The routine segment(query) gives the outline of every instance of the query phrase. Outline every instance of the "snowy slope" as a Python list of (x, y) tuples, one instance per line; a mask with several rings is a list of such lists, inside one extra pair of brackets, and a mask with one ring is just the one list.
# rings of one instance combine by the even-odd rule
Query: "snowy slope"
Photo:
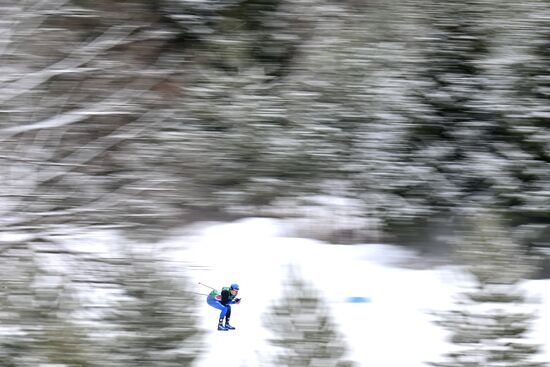
[[(171, 241), (166, 257), (191, 269), (191, 275), (197, 284), (196, 291), (205, 293), (209, 290), (197, 283), (202, 282), (217, 288), (236, 282), (240, 283), (242, 303), (233, 307), (232, 323), (239, 328), (233, 332), (215, 332), (218, 311), (205, 305), (200, 316), (203, 327), (208, 330), (207, 338), (210, 349), (196, 365), (202, 367), (225, 366), (254, 367), (268, 364), (271, 347), (264, 341), (270, 333), (261, 326), (267, 307), (281, 295), (281, 284), (286, 278), (287, 265), (294, 264), (300, 267), (302, 276), (321, 291), (351, 349), (350, 359), (357, 361), (359, 366), (379, 367), (396, 366), (418, 367), (426, 366), (426, 362), (438, 360), (447, 347), (445, 340), (446, 333), (432, 322), (431, 311), (448, 309), (452, 304), (452, 297), (464, 279), (455, 268), (443, 268), (428, 270), (414, 270), (400, 267), (400, 263), (415, 261), (415, 254), (397, 247), (382, 245), (357, 245), (353, 246), (329, 245), (310, 240), (284, 237), (285, 231), (276, 220), (260, 219), (249, 219), (233, 223), (206, 225)], [(550, 334), (542, 325), (550, 325), (550, 281), (530, 281), (525, 286), (532, 294), (544, 301), (534, 335), (539, 343), (545, 343), (545, 359), (550, 361)], [(368, 302), (348, 303), (350, 297), (361, 297)]]

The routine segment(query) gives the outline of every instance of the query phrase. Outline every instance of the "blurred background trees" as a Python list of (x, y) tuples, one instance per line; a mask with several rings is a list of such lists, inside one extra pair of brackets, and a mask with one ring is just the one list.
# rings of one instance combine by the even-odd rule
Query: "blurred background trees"
[[(321, 236), (317, 228), (332, 229), (322, 235), (334, 242), (394, 241), (408, 245), (431, 246), (446, 252), (441, 236), (462, 226), (470, 208), (491, 207), (501, 213), (519, 245), (543, 246), (549, 242), (550, 175), (549, 158), (550, 126), (550, 6), (546, 0), (513, 1), (477, 0), (457, 1), (413, 0), (402, 1), (314, 0), (51, 0), (0, 1), (0, 236), (3, 271), (13, 273), (3, 293), (1, 318), (25, 330), (6, 345), (5, 365), (38, 365), (42, 360), (69, 365), (94, 365), (84, 350), (70, 361), (47, 355), (43, 341), (65, 348), (74, 342), (95, 345), (93, 340), (64, 315), (80, 307), (73, 297), (74, 280), (44, 269), (42, 247), (57, 247), (50, 234), (69, 224), (85, 230), (119, 228), (135, 241), (157, 240), (170, 228), (203, 219), (226, 219), (243, 216), (314, 217), (325, 209), (327, 213), (306, 236)], [(127, 296), (128, 307), (144, 308), (162, 331), (165, 320), (152, 317), (180, 302), (177, 292), (155, 272), (153, 284), (140, 280), (143, 263), (126, 254), (115, 260), (116, 272), (106, 263), (83, 277)], [(123, 330), (127, 345), (158, 345), (135, 336), (150, 325), (150, 318), (133, 319), (136, 315), (129, 311), (114, 329)], [(157, 350), (143, 353), (162, 354), (165, 365), (187, 362), (183, 354)], [(84, 261), (88, 256), (56, 249), (44, 250), (65, 261)], [(64, 330), (53, 341), (38, 325), (59, 324)], [(169, 343), (187, 338), (193, 330), (171, 330)], [(29, 314), (31, 305), (43, 299), (46, 305), (41, 314)], [(163, 303), (157, 304), (149, 290), (160, 284)], [(44, 276), (49, 287), (36, 289), (32, 286)], [(122, 358), (130, 364), (137, 354)], [(41, 352), (25, 354), (22, 347)], [(24, 360), (30, 354), (41, 360)]]
[[(101, 241), (91, 243), (73, 238), (69, 235), (51, 232), (48, 237), (32, 238), (13, 244), (0, 255), (0, 271), (4, 274), (0, 294), (0, 363), (4, 366), (15, 366), (19, 367), (43, 365), (86, 366), (191, 366), (202, 351), (204, 330), (200, 329), (196, 315), (197, 299), (186, 291), (191, 287), (188, 280), (156, 259), (157, 254), (148, 246), (133, 243), (128, 246), (119, 244), (111, 246), (104, 252), (95, 248)], [(60, 239), (69, 239), (70, 245)]]
[(527, 254), (523, 248), (513, 241), (512, 237), (506, 230), (498, 216), (488, 212), (472, 214), (469, 230), (465, 232), (462, 240), (457, 247), (457, 255), (472, 277), (465, 286), (455, 310), (448, 312), (439, 320), (440, 324), (448, 329), (450, 333), (449, 341), (453, 346), (443, 362), (431, 363), (431, 365), (442, 367), (454, 367), (480, 365), (489, 366), (547, 366), (539, 354), (541, 348), (529, 339), (532, 324), (535, 318), (532, 306), (533, 300), (528, 298), (521, 288), (521, 281), (530, 277), (537, 264), (537, 259)]
[(64, 220), (89, 225), (106, 224), (127, 227), (132, 234), (160, 236), (160, 229), (203, 218), (266, 215), (297, 216), (304, 198), (320, 195), (352, 199), (359, 215), (377, 221), (376, 231), (356, 231), (353, 240), (392, 235), (399, 237), (411, 225), (426, 238), (434, 230), (428, 225), (444, 226), (436, 218), (458, 218), (463, 207), (491, 204), (506, 210), (514, 225), (548, 224), (548, 61), (548, 5), (542, 1), (496, 3), (488, 0), (443, 3), (429, 1), (381, 2), (287, 0), (257, 1), (193, 1), (177, 0), (97, 2), (70, 0), (3, 5), (1, 116), (3, 210), (4, 226), (35, 226)]

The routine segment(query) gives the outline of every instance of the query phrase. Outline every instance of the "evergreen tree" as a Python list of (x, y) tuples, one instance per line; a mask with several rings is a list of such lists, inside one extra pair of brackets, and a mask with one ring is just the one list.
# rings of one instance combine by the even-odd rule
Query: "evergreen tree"
[(419, 197), (426, 202), (427, 206), (436, 211), (451, 209), (469, 202), (491, 197), (490, 187), (495, 175), (487, 170), (490, 162), (499, 162), (492, 151), (488, 140), (493, 127), (498, 124), (497, 116), (488, 114), (482, 107), (480, 102), (488, 93), (483, 69), (478, 64), (490, 53), (489, 44), (491, 32), (487, 24), (491, 14), (484, 10), (484, 0), (470, 0), (465, 3), (456, 1), (421, 3), (426, 14), (424, 20), (425, 40), (419, 44), (424, 52), (423, 63), (419, 70), (418, 80), (425, 82), (425, 87), (417, 89), (417, 97), (423, 107), (412, 111), (410, 118), (413, 123), (407, 136), (408, 160), (430, 172), (427, 180), (404, 181), (396, 188), (402, 197)]
[(112, 344), (106, 347), (106, 365), (115, 365), (121, 361), (125, 361), (121, 366), (167, 367), (176, 366), (191, 366), (201, 349), (201, 333), (195, 322), (196, 299), (182, 290), (189, 286), (186, 279), (166, 274), (161, 263), (141, 254), (130, 256), (117, 277), (125, 296), (114, 314), (108, 317), (106, 321), (115, 336)]
[(78, 308), (78, 300), (70, 282), (61, 269), (51, 266), (51, 262), (60, 261), (64, 254), (53, 244), (43, 240), (29, 239), (29, 242), (17, 242), (5, 244), (0, 259), (0, 271), (5, 274), (0, 291), (0, 328), (3, 329), (0, 338), (0, 365), (8, 367), (27, 367), (50, 364), (77, 367), (99, 367), (92, 355), (89, 345), (92, 341), (87, 333), (87, 328), (77, 324), (72, 316)]
[(202, 349), (202, 334), (195, 321), (196, 299), (183, 292), (187, 284), (187, 279), (169, 274), (160, 261), (154, 260), (154, 253), (146, 257), (123, 255), (112, 249), (108, 258), (61, 250), (62, 246), (43, 239), (35, 239), (25, 243), (14, 243), (2, 252), (0, 259), (0, 271), (7, 275), (0, 290), (0, 365), (8, 367), (28, 367), (42, 365), (61, 365), (69, 367), (90, 367), (111, 366), (116, 367), (145, 366), (191, 366)]
[(273, 331), (273, 338), (269, 340), (272, 345), (280, 348), (281, 352), (277, 357), (277, 366), (320, 366), (349, 367), (355, 364), (344, 359), (347, 349), (344, 339), (337, 329), (324, 301), (312, 286), (299, 277), (295, 272), (291, 271), (290, 277), (280, 301), (271, 308), (266, 316), (265, 326)]
[(463, 291), (457, 309), (444, 314), (439, 324), (450, 330), (450, 340), (453, 345), (453, 351), (447, 354), (444, 362), (430, 363), (438, 367), (465, 367), (469, 366), (500, 367), (524, 367), (547, 366), (547, 364), (537, 361), (538, 346), (529, 341), (529, 331), (534, 317), (533, 310), (529, 310), (526, 296), (519, 287), (521, 282), (534, 270), (534, 259), (526, 255), (524, 250), (517, 245), (494, 215), (486, 215), (470, 218), (471, 232), (466, 233), (458, 246), (458, 255), (473, 278), (473, 283), (470, 288)]
[(543, 223), (548, 224), (550, 199), (548, 184), (550, 180), (550, 152), (548, 148), (550, 132), (550, 9), (547, 2), (534, 0), (517, 4), (512, 7), (516, 14), (512, 19), (507, 30), (506, 44), (500, 39), (501, 50), (497, 60), (505, 60), (497, 64), (494, 60), (490, 66), (498, 72), (492, 74), (492, 83), (499, 96), (491, 106), (491, 110), (497, 110), (504, 118), (508, 135), (504, 145), (501, 150), (515, 172), (514, 180), (510, 180), (508, 186), (501, 187), (507, 198), (505, 202), (513, 209), (509, 215), (517, 223)]

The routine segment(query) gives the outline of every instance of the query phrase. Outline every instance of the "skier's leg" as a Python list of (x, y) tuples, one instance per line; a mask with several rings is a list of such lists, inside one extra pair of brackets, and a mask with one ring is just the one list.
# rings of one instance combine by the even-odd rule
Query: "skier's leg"
[(222, 304), (221, 303), (221, 302), (213, 298), (208, 298), (207, 301), (208, 304), (213, 307), (220, 310), (220, 313), (218, 325), (218, 330), (227, 330), (223, 324), (223, 321), (227, 312), (227, 307)]
[(220, 318), (218, 323), (217, 330), (222, 331), (226, 331), (230, 329), (226, 328), (223, 324), (223, 320), (225, 319), (221, 318)]
[(231, 329), (226, 322), (226, 325), (223, 325), (224, 319), (228, 314), (229, 313), (230, 315), (230, 307), (231, 306), (227, 305), (221, 310), (220, 315), (220, 316), (218, 324), (218, 330), (227, 330)]
[(231, 311), (231, 306), (229, 305), (227, 305), (228, 309), (225, 316), (225, 328), (229, 330), (233, 330), (236, 328), (232, 326), (231, 326), (229, 322), (230, 321)]

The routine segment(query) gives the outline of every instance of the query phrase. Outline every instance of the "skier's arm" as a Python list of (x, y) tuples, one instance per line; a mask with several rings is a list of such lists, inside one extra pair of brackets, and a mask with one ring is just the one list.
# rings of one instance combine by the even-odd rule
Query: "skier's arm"
[(221, 301), (220, 301), (223, 305), (227, 305), (229, 302), (229, 298), (230, 292), (227, 290), (222, 290), (221, 295)]

